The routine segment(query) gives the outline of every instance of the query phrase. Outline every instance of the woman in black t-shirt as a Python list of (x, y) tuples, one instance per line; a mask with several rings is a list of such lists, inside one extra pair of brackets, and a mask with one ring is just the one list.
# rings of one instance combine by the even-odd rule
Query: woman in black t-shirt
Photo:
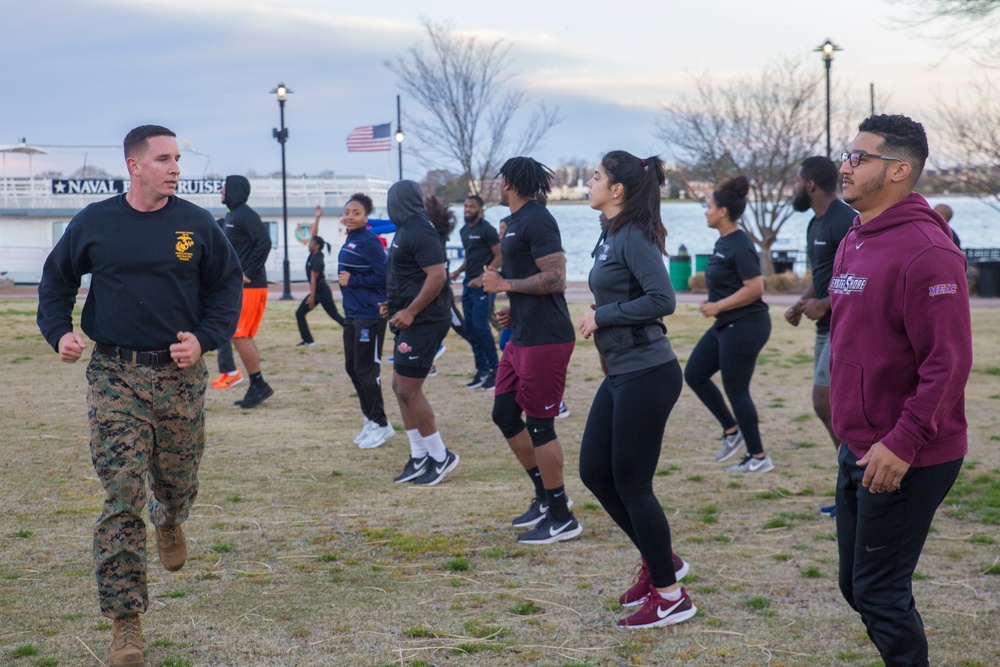
[[(693, 350), (685, 368), (684, 379), (724, 429), (722, 446), (714, 460), (724, 462), (745, 446), (747, 452), (741, 462), (726, 468), (730, 472), (753, 473), (771, 471), (774, 465), (764, 450), (760, 438), (757, 413), (749, 389), (758, 354), (769, 338), (771, 327), (767, 306), (761, 299), (764, 287), (759, 258), (752, 240), (737, 224), (745, 209), (750, 184), (745, 177), (739, 176), (724, 183), (712, 193), (705, 216), (708, 226), (717, 230), (720, 236), (705, 272), (708, 299), (699, 306), (704, 317), (714, 317), (715, 321)], [(732, 413), (711, 376), (721, 370), (723, 385), (732, 408)]]
[(322, 208), (317, 204), (316, 211), (316, 218), (311, 230), (312, 237), (308, 245), (309, 255), (305, 265), (305, 271), (310, 287), (310, 293), (303, 300), (296, 312), (296, 318), (302, 341), (298, 343), (299, 347), (311, 346), (315, 344), (306, 320), (306, 315), (315, 308), (318, 302), (332, 319), (343, 327), (344, 319), (337, 309), (331, 290), (325, 278), (325, 263), (322, 251), (325, 245), (328, 255), (332, 248), (323, 238), (316, 235), (320, 218), (322, 214)]

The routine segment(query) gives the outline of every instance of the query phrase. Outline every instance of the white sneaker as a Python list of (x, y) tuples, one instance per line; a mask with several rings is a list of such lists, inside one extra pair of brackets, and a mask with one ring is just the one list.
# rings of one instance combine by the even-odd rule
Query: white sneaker
[(372, 449), (380, 446), (395, 435), (395, 431), (390, 423), (387, 422), (386, 426), (380, 426), (373, 421), (373, 425), (367, 437), (358, 444), (359, 448), (364, 449)]
[(761, 458), (756, 458), (748, 453), (740, 463), (727, 467), (725, 471), (736, 473), (761, 473), (770, 471), (775, 468), (768, 454)]
[(353, 441), (356, 445), (360, 443), (367, 438), (370, 432), (372, 427), (376, 425), (376, 423), (370, 419), (366, 418), (362, 429)]

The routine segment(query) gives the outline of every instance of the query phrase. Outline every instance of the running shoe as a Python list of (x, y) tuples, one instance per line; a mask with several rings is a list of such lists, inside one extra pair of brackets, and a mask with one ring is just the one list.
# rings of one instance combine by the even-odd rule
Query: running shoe
[(236, 403), (235, 404), (242, 408), (247, 409), (255, 407), (274, 394), (273, 389), (265, 382), (262, 386), (258, 387), (251, 386), (245, 395), (243, 400)]
[(238, 368), (234, 376), (227, 373), (221, 374), (219, 378), (212, 382), (212, 388), (222, 390), (228, 389), (238, 384), (243, 381), (243, 376), (240, 370)]
[(434, 365), (432, 365), (429, 370), (428, 373), (427, 377), (429, 378), (433, 377), (436, 377), (438, 374)]
[(658, 627), (679, 623), (694, 617), (697, 611), (683, 587), (680, 588), (681, 598), (675, 601), (669, 600), (658, 591), (650, 584), (650, 591), (642, 608), (634, 614), (617, 622), (620, 627), (635, 629)]
[[(532, 501), (531, 505), (526, 512), (514, 519), (511, 524), (515, 527), (530, 527), (535, 525), (541, 521), (548, 513), (548, 506), (545, 500), (541, 500), (536, 497)], [(571, 508), (573, 505), (573, 500), (568, 498), (566, 507)]]
[(563, 400), (560, 404), (559, 413), (555, 417), (555, 419), (562, 419), (570, 416), (570, 411)]
[(304, 341), (302, 341), (295, 346), (297, 347), (310, 347), (315, 346), (315, 342), (309, 342), (302, 340)]
[[(638, 570), (636, 583), (619, 597), (619, 603), (625, 607), (632, 607), (641, 604), (648, 597), (652, 584), (646, 560), (642, 558)], [(689, 564), (674, 552), (672, 558), (676, 581), (680, 582), (688, 573), (690, 569)]]
[(427, 464), (430, 460), (428, 455), (418, 459), (413, 457), (409, 458), (401, 474), (394, 478), (394, 483), (401, 483), (411, 481), (421, 476), (425, 471)]
[(373, 425), (365, 439), (358, 443), (359, 448), (364, 449), (371, 449), (379, 447), (395, 435), (395, 431), (390, 423), (387, 422), (386, 426), (380, 426), (376, 423)]
[(366, 417), (362, 430), (359, 433), (353, 440), (354, 444), (358, 444), (364, 440), (368, 435), (372, 428), (377, 423), (371, 420)]
[(477, 371), (473, 377), (470, 382), (465, 385), (465, 389), (476, 389), (481, 387), (487, 378), (489, 372), (481, 372)]
[(723, 434), (723, 444), (721, 448), (715, 456), (715, 462), (723, 462), (735, 455), (738, 450), (745, 447), (745, 440), (740, 430), (737, 430), (734, 434)]
[(456, 468), (460, 460), (460, 456), (446, 449), (446, 456), (444, 461), (439, 462), (429, 457), (426, 467), (422, 475), (413, 480), (414, 484), (422, 486), (432, 486), (438, 484), (447, 474)]
[(582, 527), (571, 513), (568, 521), (559, 521), (548, 515), (532, 530), (517, 537), (518, 542), (525, 544), (549, 544), (574, 538), (581, 534)]
[(483, 390), (492, 391), (495, 387), (496, 373), (495, 369), (487, 372), (486, 376), (483, 382), (479, 388)]
[(433, 360), (435, 360), (435, 361), (443, 355), (447, 349), (445, 345), (442, 342), (437, 350), (434, 356)]
[(761, 473), (770, 471), (775, 468), (768, 454), (761, 458), (755, 458), (751, 455), (747, 454), (740, 463), (727, 467), (725, 471), (736, 473)]
[(836, 506), (834, 503), (833, 505), (825, 506), (820, 509), (820, 513), (824, 516), (832, 518), (836, 518)]

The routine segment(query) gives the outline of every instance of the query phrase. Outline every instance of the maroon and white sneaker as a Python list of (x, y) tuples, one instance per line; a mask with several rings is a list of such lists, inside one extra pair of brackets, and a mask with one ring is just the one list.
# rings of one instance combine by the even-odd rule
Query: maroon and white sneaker
[[(652, 584), (645, 558), (642, 558), (635, 584), (619, 597), (619, 602), (622, 606), (629, 607), (636, 606), (644, 602), (649, 593)], [(689, 564), (673, 552), (672, 556), (676, 579), (678, 583), (690, 570)]]
[(682, 622), (695, 616), (697, 609), (682, 586), (680, 590), (681, 598), (675, 601), (669, 600), (651, 586), (644, 604), (637, 613), (618, 621), (618, 625), (625, 628), (638, 629), (667, 626)]

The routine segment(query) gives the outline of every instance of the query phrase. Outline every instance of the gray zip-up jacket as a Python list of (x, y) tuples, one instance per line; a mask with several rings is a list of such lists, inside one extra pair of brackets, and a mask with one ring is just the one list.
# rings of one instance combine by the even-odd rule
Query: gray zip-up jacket
[(655, 367), (676, 359), (661, 318), (675, 312), (676, 298), (660, 250), (632, 223), (628, 223), (613, 235), (608, 236), (598, 243), (594, 254), (595, 262), (589, 276), (589, 286), (595, 297), (597, 330), (593, 333), (596, 346), (607, 363), (610, 375), (614, 376)]

